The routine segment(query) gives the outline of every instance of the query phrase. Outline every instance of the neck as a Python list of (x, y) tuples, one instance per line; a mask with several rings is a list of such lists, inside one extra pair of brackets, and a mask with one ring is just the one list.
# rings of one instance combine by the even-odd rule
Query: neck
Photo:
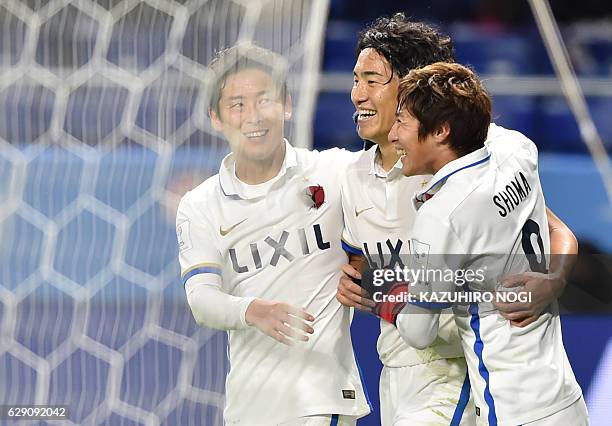
[(381, 164), (383, 169), (388, 172), (392, 169), (399, 159), (400, 157), (397, 153), (392, 143), (391, 143), (386, 140), (384, 141), (377, 142), (378, 147), (380, 151), (381, 157)]
[(273, 155), (266, 159), (261, 161), (243, 158), (245, 157), (236, 156), (235, 165), (236, 175), (240, 181), (250, 185), (255, 185), (264, 183), (272, 179), (278, 175), (281, 169), (285, 155), (285, 146), (283, 142), (282, 146)]
[(435, 174), (447, 164), (456, 159), (460, 157), (449, 149), (445, 149), (440, 152), (436, 154), (432, 160), (432, 164), (431, 168), (432, 172), (431, 174)]

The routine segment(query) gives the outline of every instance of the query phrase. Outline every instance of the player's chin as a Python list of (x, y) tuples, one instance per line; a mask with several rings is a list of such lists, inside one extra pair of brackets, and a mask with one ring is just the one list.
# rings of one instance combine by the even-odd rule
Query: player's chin
[(402, 168), (402, 174), (405, 176), (411, 176), (416, 174), (414, 169), (411, 165), (409, 160), (407, 159), (406, 155), (401, 156)]
[(357, 132), (360, 137), (365, 140), (370, 140), (374, 139), (377, 135), (377, 130), (376, 126), (373, 126), (371, 121), (372, 119), (362, 122), (358, 122), (358, 128)]

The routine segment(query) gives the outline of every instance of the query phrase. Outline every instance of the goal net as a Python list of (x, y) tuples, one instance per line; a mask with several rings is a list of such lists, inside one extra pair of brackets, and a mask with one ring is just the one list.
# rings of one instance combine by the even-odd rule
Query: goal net
[(212, 130), (207, 114), (209, 76), (205, 67), (216, 51), (247, 40), (285, 55), (291, 67), (289, 83), (295, 112), (286, 132), (295, 145), (308, 147), (328, 0), (5, 0), (0, 3), (0, 295), (0, 405), (53, 404), (69, 406), (70, 424), (221, 425), (227, 367), (225, 333), (195, 326), (180, 282), (174, 219), (181, 195), (218, 170), (220, 160), (229, 150), (219, 134)]

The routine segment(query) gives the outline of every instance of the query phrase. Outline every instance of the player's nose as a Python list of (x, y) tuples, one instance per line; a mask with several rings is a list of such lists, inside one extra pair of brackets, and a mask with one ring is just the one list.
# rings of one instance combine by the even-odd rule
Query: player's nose
[(394, 144), (394, 145), (399, 143), (399, 139), (397, 129), (397, 120), (392, 126), (388, 134), (388, 140), (389, 142)]
[(247, 103), (243, 112), (242, 116), (242, 120), (250, 124), (256, 124), (262, 122), (262, 115), (259, 107), (254, 103)]
[(359, 84), (361, 83), (357, 82), (353, 85), (353, 87), (351, 91), (351, 99), (352, 101), (356, 106), (368, 100), (367, 90), (366, 89), (364, 84)]

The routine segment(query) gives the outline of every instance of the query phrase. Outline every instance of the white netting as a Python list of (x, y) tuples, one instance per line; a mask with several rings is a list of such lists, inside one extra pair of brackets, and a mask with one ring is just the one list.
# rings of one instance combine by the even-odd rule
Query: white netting
[(308, 146), (322, 36), (329, 0), (2, 0), (0, 10), (0, 404), (68, 404), (73, 424), (182, 424), (214, 425), (222, 423), (223, 390), (226, 370), (225, 334), (195, 326), (179, 278), (174, 220), (175, 208), (182, 193), (216, 171), (227, 146), (211, 128), (207, 115), (207, 64), (215, 51), (246, 39), (286, 55), (292, 65), (290, 87), (294, 103), (294, 118), (287, 132), (297, 145)]

